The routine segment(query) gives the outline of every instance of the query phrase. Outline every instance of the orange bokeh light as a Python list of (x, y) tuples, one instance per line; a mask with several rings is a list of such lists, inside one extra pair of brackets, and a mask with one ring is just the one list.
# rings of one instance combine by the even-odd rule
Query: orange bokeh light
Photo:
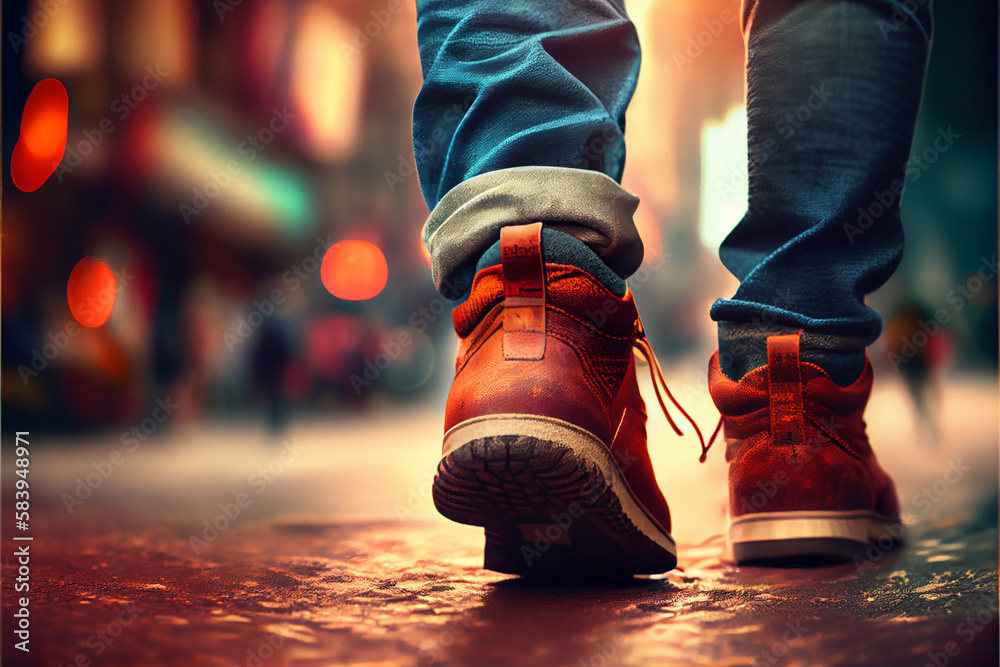
[(325, 254), (321, 266), (321, 277), (324, 287), (333, 295), (344, 300), (362, 300), (371, 298), (379, 294), (387, 283), (388, 269), (386, 260), (381, 250), (370, 242), (358, 240), (345, 240), (332, 245)]
[(11, 160), (11, 177), (16, 187), (25, 192), (31, 192), (41, 187), (57, 168), (61, 160), (66, 146), (68, 121), (68, 95), (62, 83), (52, 78), (47, 78), (35, 85), (25, 104), (20, 127), (20, 136), (14, 148)]
[(116, 300), (117, 284), (114, 274), (109, 266), (103, 261), (90, 257), (85, 257), (79, 261), (70, 274), (67, 286), (67, 297), (70, 310), (74, 318), (84, 327), (98, 327), (104, 324), (110, 316)]

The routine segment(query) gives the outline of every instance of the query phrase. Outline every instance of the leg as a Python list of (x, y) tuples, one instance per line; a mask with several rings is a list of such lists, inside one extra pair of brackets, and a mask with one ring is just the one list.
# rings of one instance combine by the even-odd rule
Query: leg
[(874, 376), (863, 349), (878, 336), (882, 320), (864, 302), (864, 295), (884, 283), (900, 261), (903, 239), (898, 203), (921, 95), (930, 37), (930, 9), (923, 0), (746, 0), (744, 18), (748, 44), (749, 212), (721, 246), (720, 257), (742, 283), (733, 299), (714, 303), (711, 316), (719, 322), (719, 354), (710, 361), (710, 390), (724, 420), (729, 470), (729, 540), (737, 561), (806, 556), (857, 556), (871, 540), (888, 545), (903, 534), (894, 482), (878, 464), (867, 438), (863, 416)]
[(424, 0), (418, 3), (418, 27), (425, 81), (414, 111), (415, 150), (424, 195), (432, 211), (424, 230), (436, 286), (448, 297), (466, 297), (452, 315), (460, 345), (457, 369), (447, 402), (443, 454), (432, 489), (435, 505), (447, 518), (486, 529), (485, 567), (499, 571), (539, 577), (616, 577), (667, 571), (677, 563), (668, 507), (657, 485), (646, 447), (646, 409), (638, 390), (634, 351), (652, 357), (624, 279), (640, 265), (643, 248), (631, 218), (638, 201), (619, 186), (624, 157), (624, 115), (640, 66), (636, 34), (619, 0), (480, 0), (464, 3)]
[(733, 381), (766, 362), (766, 336), (803, 329), (803, 359), (823, 366), (839, 384), (848, 384), (859, 376), (864, 365), (864, 350), (881, 332), (881, 318), (864, 303), (864, 295), (880, 287), (897, 267), (904, 249), (898, 202), (922, 92), (931, 29), (929, 0), (809, 0), (799, 3), (782, 0), (746, 0), (743, 19), (748, 48), (747, 96), (749, 137), (749, 211), (722, 245), (719, 257), (742, 284), (732, 299), (718, 301), (711, 310), (712, 318), (719, 322), (720, 357), (724, 373)]
[(642, 245), (631, 219), (638, 200), (618, 186), (624, 165), (624, 115), (638, 76), (640, 57), (637, 36), (620, 0), (572, 0), (544, 1), (475, 0), (470, 2), (423, 0), (418, 1), (418, 38), (425, 82), (414, 107), (414, 144), (421, 187), (432, 212), (423, 234), (432, 256), (435, 285), (452, 299), (467, 292), (477, 261), (498, 239), (501, 226), (544, 221), (585, 241), (622, 279), (633, 273), (642, 259)]

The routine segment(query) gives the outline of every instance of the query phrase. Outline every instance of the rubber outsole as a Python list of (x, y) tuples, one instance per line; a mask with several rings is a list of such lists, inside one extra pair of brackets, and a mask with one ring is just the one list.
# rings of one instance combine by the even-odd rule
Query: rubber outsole
[(899, 519), (865, 511), (797, 511), (761, 513), (738, 517), (730, 521), (728, 540), (734, 559), (739, 563), (776, 560), (784, 561), (794, 558), (826, 557), (842, 559), (863, 558), (873, 542), (881, 549), (892, 548), (901, 541), (905, 529)]
[(676, 547), (672, 537), (647, 515), (633, 496), (613, 456), (594, 435), (561, 420), (522, 415), (499, 415), (468, 420), (450, 430), (445, 437), (444, 455), (439, 464), (432, 490), (434, 504), (442, 515), (460, 523), (484, 527), (486, 540), (484, 568), (527, 577), (561, 580), (604, 580), (670, 571), (676, 564)]

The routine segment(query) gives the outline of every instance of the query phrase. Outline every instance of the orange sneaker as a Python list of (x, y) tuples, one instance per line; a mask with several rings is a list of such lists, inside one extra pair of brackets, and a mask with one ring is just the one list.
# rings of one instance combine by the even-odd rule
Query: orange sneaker
[(475, 277), (469, 299), (454, 310), (453, 321), (460, 340), (455, 379), (448, 396), (442, 457), (433, 483), (433, 500), (440, 513), (456, 522), (485, 527), (485, 568), (501, 572), (538, 577), (611, 578), (640, 573), (661, 573), (676, 567), (676, 551), (668, 506), (656, 482), (647, 450), (645, 405), (638, 391), (633, 350), (648, 358), (661, 407), (659, 368), (644, 335), (631, 293), (619, 298), (588, 273), (573, 266), (544, 263), (541, 252), (541, 222), (501, 229), (501, 265), (481, 270)]
[(819, 366), (799, 360), (799, 334), (768, 337), (768, 363), (735, 382), (727, 378), (720, 369), (717, 352), (709, 364), (709, 389), (722, 417), (727, 445), (726, 458), (729, 463), (729, 542), (737, 562), (810, 556), (854, 557), (862, 556), (871, 541), (885, 548), (901, 538), (903, 531), (895, 485), (877, 461), (866, 435), (863, 413), (871, 391), (873, 372), (867, 358), (862, 376), (847, 388), (835, 384)]

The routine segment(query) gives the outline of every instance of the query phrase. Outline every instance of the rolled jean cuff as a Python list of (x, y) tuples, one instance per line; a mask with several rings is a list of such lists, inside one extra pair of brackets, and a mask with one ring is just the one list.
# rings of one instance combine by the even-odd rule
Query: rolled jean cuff
[(547, 226), (571, 235), (585, 243), (616, 273), (624, 279), (639, 269), (643, 256), (643, 244), (632, 218), (640, 199), (625, 190), (613, 179), (601, 172), (561, 167), (530, 166), (504, 169), (482, 174), (466, 180), (449, 191), (433, 209), (423, 229), (423, 240), (432, 258), (432, 278), (437, 289), (447, 298), (459, 299), (469, 289), (477, 261), (499, 239), (501, 227), (542, 221)]

